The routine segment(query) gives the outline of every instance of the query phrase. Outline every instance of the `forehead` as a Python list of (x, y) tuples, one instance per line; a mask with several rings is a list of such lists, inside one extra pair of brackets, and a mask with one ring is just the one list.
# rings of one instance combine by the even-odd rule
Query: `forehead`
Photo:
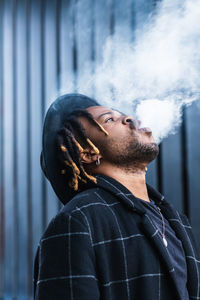
[(101, 115), (105, 113), (111, 112), (109, 113), (115, 113), (122, 114), (122, 113), (116, 110), (108, 108), (109, 107), (99, 106), (93, 106), (88, 108), (87, 109), (87, 110), (95, 119), (99, 117)]

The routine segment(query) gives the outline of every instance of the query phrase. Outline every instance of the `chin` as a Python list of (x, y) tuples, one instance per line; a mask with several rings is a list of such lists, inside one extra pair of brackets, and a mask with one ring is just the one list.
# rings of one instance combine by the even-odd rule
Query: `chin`
[(158, 156), (159, 152), (159, 148), (158, 144), (154, 142), (149, 142), (151, 143), (144, 144), (143, 153), (144, 156), (149, 159), (149, 162), (153, 160)]

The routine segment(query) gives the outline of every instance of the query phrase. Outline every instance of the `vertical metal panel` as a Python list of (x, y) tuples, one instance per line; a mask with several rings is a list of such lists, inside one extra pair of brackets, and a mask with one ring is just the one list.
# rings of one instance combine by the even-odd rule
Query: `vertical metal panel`
[(27, 194), (26, 192), (27, 198), (27, 299), (31, 299), (32, 289), (32, 283), (33, 263), (32, 265), (33, 257), (33, 227), (32, 220), (33, 222), (32, 211), (33, 206), (32, 203), (32, 181), (31, 162), (32, 152), (33, 150), (31, 146), (31, 121), (32, 117), (31, 112), (31, 89), (30, 91), (31, 86), (30, 82), (31, 80), (30, 73), (31, 75), (30, 62), (30, 24), (31, 20), (30, 19), (31, 13), (30, 8), (31, 10), (31, 0), (26, 0), (25, 7), (25, 11), (26, 19), (25, 17), (26, 39), (26, 99), (27, 105), (26, 109), (27, 121), (27, 132), (26, 130), (27, 145)]
[[(40, 34), (41, 40), (41, 95), (42, 119), (43, 120), (45, 114), (46, 108), (45, 101), (46, 103), (46, 86), (45, 82), (46, 70), (45, 51), (45, 31), (46, 25), (45, 27), (46, 9), (46, 0), (42, 1), (38, 1), (40, 2), (41, 10), (41, 15), (40, 13), (41, 18), (40, 22), (41, 26), (41, 30)], [(42, 225), (43, 231), (44, 231), (47, 224), (47, 182), (43, 175), (42, 178)]]
[(8, 293), (9, 291), (10, 297), (13, 293), (13, 282), (14, 264), (14, 260), (9, 258), (13, 257), (14, 241), (14, 234), (13, 230), (14, 226), (13, 212), (14, 192), (13, 186), (14, 178), (14, 163), (13, 159), (14, 137), (13, 129), (14, 125), (13, 106), (13, 63), (12, 61), (13, 55), (12, 51), (13, 47), (12, 32), (13, 28), (12, 23), (12, 13), (13, 7), (11, 1), (6, 1), (4, 8), (3, 45), (4, 67), (3, 72), (4, 78), (3, 82), (4, 82), (3, 90), (4, 88), (4, 99), (7, 99), (4, 102), (4, 151), (4, 173), (5, 203), (5, 228), (6, 232), (5, 253), (5, 288)]
[[(0, 299), (32, 299), (32, 281), (33, 259), (39, 239), (46, 227), (48, 222), (60, 207), (58, 200), (51, 187), (41, 172), (39, 163), (42, 138), (42, 128), (44, 115), (49, 105), (60, 92), (68, 92), (75, 91), (78, 84), (82, 82), (83, 75), (87, 74), (88, 78), (95, 71), (95, 65), (102, 61), (102, 48), (108, 36), (115, 33), (121, 35), (123, 29), (130, 34), (130, 41), (134, 39), (135, 30), (141, 26), (148, 15), (155, 7), (157, 1), (135, 0), (118, 1), (114, 0), (52, 0), (9, 0), (0, 2), (0, 110), (1, 115), (0, 124), (0, 156), (1, 160), (0, 183), (1, 187), (0, 211)], [(170, 202), (180, 211), (184, 211), (190, 218), (196, 237), (200, 244), (199, 231), (200, 221), (198, 212), (200, 208), (199, 200), (200, 154), (200, 138), (199, 127), (200, 107), (196, 103), (185, 111), (183, 125), (175, 135), (165, 139), (163, 143), (160, 158), (150, 164), (147, 174), (147, 181), (154, 186), (159, 188)], [(98, 95), (98, 90), (92, 93)]]
[(3, 28), (4, 6), (4, 1), (1, 1), (0, 4), (0, 279), (0, 299), (3, 299), (5, 288), (5, 209), (4, 186), (4, 97), (3, 84), (4, 86), (3, 79), (3, 68), (4, 70), (3, 64), (4, 60), (3, 55)]
[(74, 84), (74, 91), (77, 92), (78, 81), (77, 79), (78, 61), (77, 56), (78, 58), (77, 42), (77, 38), (76, 21), (77, 21), (76, 4), (78, 0), (73, 0), (72, 5), (72, 23), (73, 29), (72, 33), (73, 37), (73, 57), (72, 55), (73, 61), (73, 68)]
[[(94, 39), (95, 59), (94, 64), (94, 71), (96, 67), (96, 66), (102, 62), (103, 56), (103, 47), (105, 44), (106, 40), (110, 33), (110, 7), (110, 3), (106, 0), (99, 1), (97, 0), (94, 3), (94, 20), (95, 18), (94, 26), (94, 30), (95, 34)], [(98, 98), (98, 94), (99, 92), (97, 87), (94, 92), (96, 97)]]
[(96, 0), (94, 6), (95, 27), (95, 62), (96, 64), (100, 64), (102, 61), (102, 57), (103, 45), (104, 45), (109, 34), (109, 9), (108, 2), (109, 1), (105, 0), (100, 1)]
[(31, 176), (32, 198), (32, 207), (33, 229), (33, 252), (35, 255), (37, 246), (39, 241), (38, 237), (43, 233), (44, 227), (45, 219), (43, 214), (45, 207), (43, 209), (44, 183), (44, 177), (41, 173), (40, 166), (40, 157), (42, 136), (43, 110), (43, 101), (42, 94), (43, 96), (42, 76), (44, 76), (42, 66), (42, 56), (41, 25), (41, 6), (40, 1), (31, 1), (30, 14), (30, 73), (30, 101), (31, 121), (30, 130), (32, 154), (31, 157)]
[(149, 184), (153, 186), (153, 187), (158, 189), (158, 184), (157, 169), (157, 159), (153, 161), (148, 165), (148, 169), (146, 175), (146, 179)]
[(163, 170), (162, 161), (163, 151), (162, 142), (159, 146), (159, 155), (156, 160), (157, 166), (157, 187), (161, 194), (162, 192), (163, 194)]
[(187, 162), (186, 166), (188, 174), (188, 188), (189, 210), (190, 214), (189, 215), (195, 236), (200, 246), (200, 213), (199, 215), (200, 207), (200, 202), (199, 198), (200, 192), (200, 186), (199, 182), (200, 176), (200, 150), (199, 152), (200, 146), (200, 132), (199, 128), (200, 122), (200, 108), (199, 101), (195, 103), (185, 111), (187, 121), (186, 125), (187, 143), (186, 147), (187, 155)]
[(181, 144), (182, 152), (181, 154), (182, 158), (182, 183), (183, 199), (182, 197), (183, 205), (183, 211), (188, 217), (188, 218), (190, 217), (189, 204), (189, 196), (188, 191), (189, 193), (188, 186), (188, 164), (187, 145), (187, 123), (186, 112), (184, 107), (183, 112), (183, 123), (181, 128), (182, 146)]
[(66, 0), (62, 0), (61, 18), (60, 39), (60, 44), (61, 42), (60, 49), (61, 53), (60, 54), (60, 64), (61, 71), (60, 75), (61, 81), (61, 93), (69, 92), (70, 91), (74, 90), (74, 74), (73, 70), (74, 64), (73, 51), (74, 37), (73, 32), (74, 28), (73, 19), (73, 6), (71, 5), (71, 1)]
[(147, 0), (136, 0), (135, 3), (134, 7), (136, 24), (137, 34), (140, 34), (140, 29), (141, 31), (143, 27), (143, 23), (144, 25), (148, 14), (151, 10), (152, 6), (152, 2)]
[(132, 37), (131, 30), (135, 31), (134, 30), (134, 28), (131, 28), (131, 1), (117, 1), (116, 0), (114, 13), (115, 17), (115, 34), (122, 37), (123, 39), (124, 37), (127, 42), (131, 41)]
[(17, 74), (17, 35), (17, 0), (12, 1), (12, 10), (12, 78), (13, 76), (12, 82), (13, 96), (12, 100), (13, 120), (13, 146), (12, 150), (13, 160), (13, 209), (12, 207), (13, 213), (13, 219), (14, 223), (13, 232), (13, 240), (14, 244), (13, 251), (13, 256), (14, 268), (12, 276), (13, 296), (14, 299), (17, 299), (17, 295), (19, 290), (19, 279), (18, 275), (19, 269), (19, 242), (18, 238), (19, 234), (19, 197), (18, 193), (19, 189), (17, 172), (18, 174), (17, 155), (17, 124), (18, 118), (17, 113), (17, 79), (18, 81)]
[(115, 16), (114, 12), (115, 10), (115, 6), (116, 0), (108, 0), (109, 6), (109, 34), (112, 36), (114, 34), (115, 28)]
[(183, 203), (182, 198), (183, 200), (182, 181), (182, 157), (181, 155), (182, 151), (181, 136), (180, 127), (176, 135), (172, 135), (163, 141), (162, 145), (163, 149), (162, 154), (162, 171), (163, 189), (163, 193), (167, 201), (171, 202), (181, 213), (183, 210)]
[[(44, 46), (45, 52), (45, 109), (46, 111), (50, 104), (58, 95), (57, 86), (57, 46), (56, 41), (57, 43), (56, 32), (56, 23), (57, 1), (53, 0), (52, 1), (48, 1), (48, 5), (46, 5), (45, 10), (45, 42)], [(58, 205), (58, 201), (54, 192), (49, 182), (47, 184), (47, 222), (56, 214)]]
[(29, 119), (27, 113), (28, 102), (27, 99), (27, 76), (26, 33), (26, 1), (18, 1), (16, 9), (16, 61), (15, 65), (16, 69), (16, 76), (15, 80), (16, 84), (16, 97), (17, 107), (15, 112), (17, 121), (16, 123), (17, 137), (17, 175), (18, 179), (17, 188), (17, 192), (14, 199), (18, 200), (18, 208), (17, 212), (18, 216), (18, 234), (15, 235), (19, 243), (17, 249), (18, 254), (16, 258), (18, 262), (18, 270), (15, 275), (17, 278), (16, 282), (18, 282), (17, 291), (15, 298), (18, 299), (17, 295), (20, 293), (26, 295), (26, 287), (23, 283), (28, 277), (27, 264), (31, 262), (27, 262), (27, 248), (28, 226), (27, 204), (29, 200), (27, 192), (28, 188), (28, 167), (29, 161), (28, 148), (28, 139), (27, 132)]
[(93, 5), (93, 1), (91, 0), (80, 0), (82, 1), (77, 1), (76, 8), (76, 19), (75, 24), (77, 40), (77, 49), (78, 53), (77, 62), (77, 85), (83, 87), (81, 86), (86, 87), (85, 91), (83, 89), (83, 93), (87, 90), (88, 94), (92, 92), (92, 88), (89, 86), (87, 86), (87, 82), (82, 83), (85, 78), (89, 79), (92, 73), (92, 38), (91, 40), (92, 34), (92, 13), (91, 15)]
[[(60, 74), (61, 70), (61, 58), (60, 60), (61, 54), (61, 14), (62, 4), (62, 0), (57, 0), (56, 3), (56, 80), (57, 84), (56, 89), (58, 95), (60, 94), (61, 90), (61, 78)], [(61, 210), (62, 204), (57, 197), (57, 211)]]
[(61, 61), (60, 57), (61, 51), (60, 47), (61, 45), (61, 16), (62, 0), (57, 0), (56, 3), (56, 72), (57, 82), (57, 86), (56, 90), (59, 91), (60, 91), (61, 85), (60, 70), (61, 72)]

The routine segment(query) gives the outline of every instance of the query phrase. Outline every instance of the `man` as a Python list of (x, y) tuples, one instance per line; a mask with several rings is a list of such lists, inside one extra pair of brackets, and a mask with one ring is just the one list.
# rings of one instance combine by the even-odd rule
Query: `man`
[(46, 115), (43, 132), (43, 149), (41, 157), (42, 168), (59, 198), (65, 205), (50, 223), (41, 240), (39, 245), (35, 262), (34, 287), (36, 300), (62, 300), (66, 299), (89, 300), (115, 300), (119, 299), (128, 300), (136, 299), (153, 300), (176, 300), (200, 299), (199, 254), (187, 218), (183, 215), (178, 213), (164, 198), (161, 194), (145, 183), (146, 166), (158, 155), (158, 146), (154, 141), (151, 130), (147, 128), (140, 128), (140, 122), (116, 110), (104, 107), (88, 97), (76, 94), (70, 94), (57, 99), (52, 105)]

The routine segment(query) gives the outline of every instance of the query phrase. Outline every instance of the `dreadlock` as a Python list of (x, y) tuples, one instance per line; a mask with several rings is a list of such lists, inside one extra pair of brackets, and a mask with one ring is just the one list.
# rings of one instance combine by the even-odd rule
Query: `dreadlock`
[[(96, 154), (99, 154), (99, 150), (92, 142), (87, 136), (83, 127), (79, 121), (78, 122), (78, 117), (85, 117), (91, 124), (95, 126), (100, 130), (106, 135), (108, 135), (107, 131), (95, 120), (93, 118), (91, 114), (85, 110), (76, 110), (66, 119), (64, 125), (59, 131), (57, 136), (59, 160), (61, 164), (61, 174), (65, 175), (66, 181), (70, 188), (74, 189), (76, 191), (79, 189), (81, 184), (85, 184), (89, 181), (96, 183), (96, 178), (86, 172), (80, 158), (80, 153), (84, 151), (84, 147), (88, 145), (94, 150)], [(79, 141), (75, 138), (78, 137)]]

